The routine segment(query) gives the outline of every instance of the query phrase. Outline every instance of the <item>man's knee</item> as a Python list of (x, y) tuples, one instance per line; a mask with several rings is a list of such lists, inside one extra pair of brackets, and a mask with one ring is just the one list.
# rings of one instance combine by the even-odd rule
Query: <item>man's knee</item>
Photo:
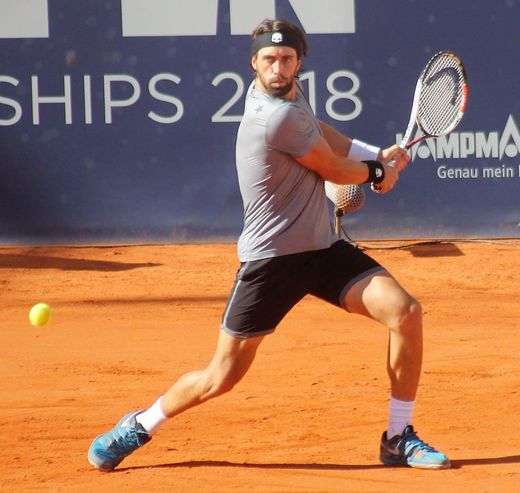
[(409, 296), (408, 296), (395, 305), (392, 317), (392, 322), (389, 324), (390, 328), (403, 335), (412, 335), (420, 331), (422, 327), (422, 306), (417, 300)]
[(221, 395), (231, 391), (247, 372), (255, 357), (256, 351), (263, 338), (262, 336), (248, 339), (238, 339), (221, 332), (217, 351), (213, 359), (208, 367), (203, 373), (203, 379), (204, 393), (207, 399)]

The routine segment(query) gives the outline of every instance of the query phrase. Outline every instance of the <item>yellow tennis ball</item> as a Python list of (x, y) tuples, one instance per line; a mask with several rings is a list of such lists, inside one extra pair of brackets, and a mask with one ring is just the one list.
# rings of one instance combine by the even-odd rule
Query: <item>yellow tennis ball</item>
[(51, 317), (51, 309), (49, 305), (45, 303), (39, 303), (34, 305), (31, 309), (29, 313), (29, 318), (30, 322), (33, 326), (37, 326), (39, 327), (43, 326), (48, 323)]

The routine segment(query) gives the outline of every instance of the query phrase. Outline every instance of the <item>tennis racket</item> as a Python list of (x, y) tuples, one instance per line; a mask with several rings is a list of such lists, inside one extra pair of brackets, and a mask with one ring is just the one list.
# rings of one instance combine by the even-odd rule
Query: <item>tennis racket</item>
[[(465, 113), (468, 96), (468, 84), (466, 72), (462, 62), (458, 56), (449, 51), (441, 51), (434, 55), (427, 63), (420, 75), (417, 82), (408, 126), (401, 142), (400, 147), (407, 150), (426, 139), (433, 138), (448, 134), (457, 127)], [(416, 127), (422, 132), (421, 136), (411, 138)]]

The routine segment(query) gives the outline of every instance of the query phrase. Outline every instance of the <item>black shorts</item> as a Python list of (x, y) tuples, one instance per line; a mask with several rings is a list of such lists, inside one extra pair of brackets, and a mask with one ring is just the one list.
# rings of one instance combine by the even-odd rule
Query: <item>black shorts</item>
[(300, 253), (242, 263), (238, 271), (222, 320), (221, 328), (230, 335), (243, 338), (265, 335), (271, 333), (292, 307), (306, 295), (310, 294), (342, 308), (344, 298), (349, 288), (362, 278), (382, 268), (380, 264), (360, 250), (343, 240), (339, 240), (327, 249)]

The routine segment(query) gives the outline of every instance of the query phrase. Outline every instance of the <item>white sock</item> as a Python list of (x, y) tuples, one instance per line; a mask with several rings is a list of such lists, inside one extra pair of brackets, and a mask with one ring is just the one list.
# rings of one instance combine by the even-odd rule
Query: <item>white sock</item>
[(163, 397), (161, 396), (151, 407), (136, 416), (136, 421), (141, 424), (150, 436), (157, 432), (159, 428), (168, 418), (164, 414), (161, 407), (161, 402)]
[(403, 401), (390, 397), (390, 409), (388, 421), (387, 438), (389, 439), (397, 435), (401, 435), (406, 427), (411, 424), (415, 405), (415, 401)]

